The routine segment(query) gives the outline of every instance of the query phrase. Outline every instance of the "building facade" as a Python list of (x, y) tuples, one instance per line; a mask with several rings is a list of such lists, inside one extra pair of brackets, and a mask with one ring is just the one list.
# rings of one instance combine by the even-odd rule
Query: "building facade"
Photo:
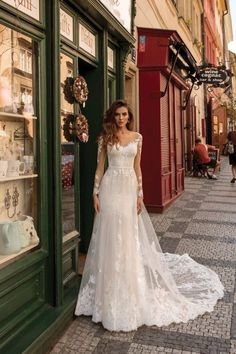
[[(133, 107), (139, 107), (137, 114), (137, 124), (144, 137), (143, 158), (143, 175), (145, 195), (145, 202), (149, 210), (160, 211), (178, 196), (184, 190), (184, 178), (185, 170), (191, 168), (192, 157), (191, 152), (196, 135), (202, 135), (203, 131), (204, 111), (204, 92), (202, 86), (197, 90), (193, 89), (184, 66), (191, 68), (195, 73), (197, 65), (202, 63), (202, 36), (201, 17), (203, 12), (202, 1), (191, 2), (182, 0), (176, 1), (169, 0), (163, 1), (149, 1), (136, 1), (135, 33), (136, 37), (136, 55), (129, 59), (126, 66), (126, 76), (132, 75), (139, 84), (137, 93), (130, 101)], [(150, 39), (154, 34), (154, 30), (158, 31), (155, 35), (160, 38), (159, 43), (155, 43), (156, 49), (150, 55), (147, 51), (148, 43), (145, 42), (149, 35), (141, 32), (150, 29)], [(176, 56), (176, 62), (173, 66), (176, 51), (179, 49), (175, 47), (175, 43), (182, 43), (185, 49)], [(162, 58), (162, 47), (169, 45), (174, 41), (170, 52), (163, 52), (168, 58)], [(151, 79), (153, 70), (159, 73), (160, 77), (155, 83)], [(144, 53), (150, 56), (149, 67), (147, 62), (142, 65)], [(126, 86), (127, 98), (131, 97), (130, 88)], [(150, 173), (148, 166), (152, 166), (154, 173)], [(144, 98), (149, 94), (149, 102)], [(161, 98), (161, 91), (166, 93)], [(149, 72), (150, 80), (146, 78)]]
[[(231, 70), (229, 64), (229, 52), (226, 44), (232, 40), (232, 29), (231, 18), (229, 14), (229, 6), (228, 1), (224, 0), (215, 1), (211, 0), (204, 0), (204, 19), (203, 23), (205, 36), (204, 37), (204, 63), (220, 68), (226, 69), (228, 71), (227, 75), (231, 76)], [(225, 85), (215, 87), (211, 85), (205, 85), (206, 116), (207, 142), (217, 147), (222, 151), (222, 150), (227, 138), (227, 133), (229, 128), (227, 108), (231, 101), (229, 97), (231, 89), (231, 79), (230, 76)]]
[[(46, 1), (42, 0), (20, 1), (5, 0), (0, 2), (0, 189), (0, 299), (1, 313), (0, 336), (1, 340), (0, 353), (45, 353), (63, 328), (72, 318), (79, 285), (78, 264), (79, 242), (82, 250), (86, 251), (90, 240), (93, 217), (91, 198), (94, 174), (96, 166), (96, 138), (100, 130), (104, 111), (111, 101), (124, 96), (124, 67), (129, 49), (134, 44), (133, 29), (133, 1), (120, 2), (100, 1)], [(85, 144), (74, 136), (75, 121), (83, 122), (85, 116), (89, 124), (89, 142)]]

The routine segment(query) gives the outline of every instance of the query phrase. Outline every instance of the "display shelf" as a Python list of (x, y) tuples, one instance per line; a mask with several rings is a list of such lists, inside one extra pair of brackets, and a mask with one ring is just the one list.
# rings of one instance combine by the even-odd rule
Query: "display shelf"
[(75, 230), (73, 231), (72, 231), (67, 234), (63, 236), (63, 244), (74, 238), (78, 238), (79, 234), (79, 232)]
[(38, 174), (30, 174), (26, 175), (22, 175), (11, 177), (0, 177), (0, 183), (5, 182), (13, 181), (16, 180), (27, 179), (34, 178), (38, 177)]
[(0, 253), (0, 269), (4, 267), (10, 263), (14, 262), (22, 256), (22, 255), (27, 253), (38, 246), (38, 244), (33, 244), (35, 245), (29, 245), (28, 247), (22, 248), (22, 250), (20, 252), (9, 255), (1, 255)]
[(12, 113), (4, 112), (0, 112), (0, 119), (2, 119), (7, 120), (7, 119), (11, 120), (15, 118), (16, 119), (23, 119), (21, 120), (28, 119), (37, 119), (37, 117), (32, 115), (24, 114), (26, 115), (22, 114)]

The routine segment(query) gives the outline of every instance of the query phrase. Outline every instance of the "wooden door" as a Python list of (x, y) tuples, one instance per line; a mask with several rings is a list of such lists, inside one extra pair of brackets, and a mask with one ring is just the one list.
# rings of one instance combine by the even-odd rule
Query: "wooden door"
[(184, 167), (183, 160), (183, 132), (182, 115), (181, 94), (181, 90), (177, 87), (175, 85), (174, 90), (174, 98), (173, 102), (174, 106), (175, 128), (175, 139), (176, 161), (176, 189), (177, 193), (183, 190), (184, 186), (184, 170), (183, 165)]
[(213, 145), (220, 149), (220, 153), (222, 152), (223, 144), (225, 144), (225, 143), (227, 139), (227, 121), (226, 108), (221, 106), (213, 110), (212, 115), (212, 145)]

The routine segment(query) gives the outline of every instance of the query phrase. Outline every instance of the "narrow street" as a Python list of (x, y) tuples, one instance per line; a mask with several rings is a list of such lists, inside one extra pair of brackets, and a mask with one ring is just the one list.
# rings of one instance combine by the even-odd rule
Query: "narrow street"
[(231, 184), (231, 172), (227, 157), (222, 157), (221, 170), (218, 174), (218, 180), (210, 180), (203, 178), (186, 177), (185, 182), (185, 191), (180, 198), (173, 203), (163, 214), (151, 214), (152, 221), (164, 252), (183, 254), (187, 253), (197, 261), (208, 266), (218, 273), (225, 287), (225, 297), (217, 303), (215, 310), (185, 324), (173, 324), (167, 327), (160, 328), (143, 326), (136, 331), (126, 333), (110, 332), (103, 329), (102, 325), (93, 323), (90, 318), (84, 317), (76, 318), (70, 325), (67, 330), (52, 350), (50, 354), (83, 353), (96, 353), (111, 354), (140, 353), (144, 354), (159, 353), (206, 354), (204, 353), (217, 354), (236, 353), (236, 310), (235, 279), (236, 257), (236, 184)]

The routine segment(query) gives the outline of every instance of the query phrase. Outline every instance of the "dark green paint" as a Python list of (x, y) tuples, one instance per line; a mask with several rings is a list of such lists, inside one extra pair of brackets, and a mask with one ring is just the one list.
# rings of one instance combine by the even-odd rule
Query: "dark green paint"
[[(108, 81), (107, 52), (108, 43), (112, 43), (117, 54), (116, 61), (116, 70), (109, 74), (115, 83), (114, 98), (124, 97), (124, 65), (130, 46), (134, 44), (134, 39), (109, 13), (100, 2), (93, 0), (62, 1), (63, 8), (73, 14), (75, 25), (75, 43), (65, 40), (60, 43), (59, 24), (59, 14), (60, 2), (56, 0), (46, 1), (41, 0), (42, 21), (38, 22), (22, 13), (18, 13), (14, 8), (0, 1), (0, 22), (31, 37), (39, 43), (39, 69), (35, 87), (38, 92), (36, 105), (40, 118), (37, 122), (37, 160), (39, 168), (39, 222), (38, 229), (42, 240), (38, 249), (26, 255), (15, 262), (0, 270), (0, 352), (11, 354), (26, 353), (45, 353), (54, 342), (65, 326), (72, 318), (80, 280), (77, 275), (78, 243), (81, 237), (81, 249), (86, 250), (90, 240), (93, 221), (92, 192), (97, 152), (96, 138), (100, 131), (104, 112), (108, 105), (107, 88)], [(63, 243), (61, 214), (61, 155), (60, 122), (60, 50), (64, 51), (74, 58), (75, 71), (85, 76), (89, 86), (89, 98), (83, 111), (90, 123), (90, 139), (88, 144), (75, 143), (75, 197), (76, 231), (73, 238)], [(94, 59), (78, 48), (78, 24), (81, 20), (93, 30), (97, 37), (98, 45), (98, 57)]]

